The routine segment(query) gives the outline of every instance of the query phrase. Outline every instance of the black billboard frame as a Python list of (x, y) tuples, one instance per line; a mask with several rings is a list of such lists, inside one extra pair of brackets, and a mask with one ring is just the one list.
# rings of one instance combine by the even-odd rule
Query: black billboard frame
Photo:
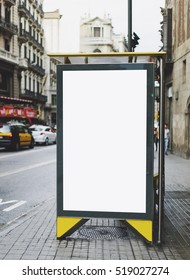
[[(153, 138), (154, 114), (154, 63), (137, 63), (133, 64), (130, 63), (126, 64), (105, 64), (69, 65), (57, 65), (57, 113), (58, 117), (57, 128), (57, 186), (57, 216), (62, 217), (100, 218), (130, 219), (135, 219), (146, 220), (153, 219), (154, 209), (154, 191), (153, 184), (154, 160), (153, 145), (154, 147)], [(111, 212), (95, 211), (79, 211), (63, 210), (63, 196), (64, 192), (63, 177), (63, 132), (64, 131), (63, 124), (63, 82), (64, 84), (63, 75), (63, 71), (90, 71), (92, 70), (96, 71), (101, 70), (116, 70), (120, 71), (125, 70), (147, 70), (147, 128), (146, 135), (147, 133), (146, 168), (146, 212), (144, 213)], [(138, 175), (138, 169), (137, 172)]]

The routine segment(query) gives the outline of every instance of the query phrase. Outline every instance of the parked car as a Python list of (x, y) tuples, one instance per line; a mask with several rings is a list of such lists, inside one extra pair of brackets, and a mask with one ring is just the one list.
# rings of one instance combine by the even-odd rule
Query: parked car
[(30, 149), (34, 148), (34, 139), (31, 132), (28, 129), (24, 124), (16, 122), (12, 122), (14, 123), (2, 124), (0, 124), (0, 147), (3, 147), (7, 149), (10, 148), (15, 150), (16, 151), (17, 151), (22, 147), (28, 146)]
[(47, 145), (51, 143), (54, 144), (56, 143), (56, 137), (57, 137), (56, 133), (50, 126), (38, 125), (33, 125), (29, 127), (30, 131), (31, 131), (36, 144), (42, 144)]

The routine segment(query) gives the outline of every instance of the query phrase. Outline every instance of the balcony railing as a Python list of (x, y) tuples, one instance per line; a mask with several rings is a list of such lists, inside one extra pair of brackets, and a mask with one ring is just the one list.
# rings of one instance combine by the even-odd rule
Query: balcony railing
[[(27, 17), (30, 22), (36, 25), (38, 29), (42, 29), (40, 22), (39, 24), (36, 18), (35, 20), (34, 14), (33, 16), (30, 11), (28, 9), (25, 3), (24, 3), (20, 1), (18, 6), (18, 10), (21, 16), (26, 17)], [(40, 6), (37, 6), (37, 10), (38, 9), (41, 16), (43, 16), (44, 13), (42, 9), (42, 5), (38, 5)]]
[(37, 48), (38, 49), (41, 51), (44, 51), (44, 48), (41, 43), (40, 43), (35, 39), (33, 39), (33, 42), (34, 44)]
[(29, 70), (31, 70), (42, 76), (44, 76), (45, 72), (45, 68), (44, 70), (42, 67), (35, 63), (30, 63), (29, 61), (28, 66)]
[(36, 9), (37, 8), (42, 16), (44, 15), (44, 10), (43, 12), (42, 4), (38, 4), (40, 3), (36, 0), (29, 0), (29, 2), (33, 4), (33, 7), (34, 5)]
[(26, 97), (35, 101), (46, 103), (47, 101), (47, 96), (41, 94), (36, 92), (31, 91), (26, 89), (25, 92), (25, 94), (24, 94)]
[(30, 18), (31, 15), (25, 4), (20, 1), (19, 5), (18, 6), (18, 11), (21, 15), (25, 17), (25, 16), (29, 18)]
[(21, 29), (18, 35), (18, 38), (21, 43), (24, 43), (28, 41), (28, 32), (27, 32), (23, 29)]
[(82, 38), (81, 40), (81, 43), (93, 44), (97, 44), (96, 43), (100, 45), (104, 44), (108, 44), (108, 45), (112, 44), (112, 40), (109, 39), (111, 38), (96, 37), (90, 37), (86, 38)]
[(41, 43), (38, 42), (34, 37), (35, 36), (32, 36), (28, 31), (28, 37), (29, 43), (30, 45), (34, 45), (35, 47), (41, 51), (44, 51), (44, 48)]
[(24, 58), (19, 58), (19, 67), (23, 69), (24, 70), (26, 70), (28, 67), (28, 60)]
[(14, 64), (18, 64), (19, 63), (18, 58), (16, 55), (14, 55), (7, 51), (1, 48), (0, 49), (0, 58), (10, 62)]
[(38, 8), (39, 8), (40, 13), (43, 17), (44, 13), (43, 8), (41, 3)]
[(4, 0), (6, 4), (11, 6), (16, 4), (16, 0)]
[(5, 33), (9, 33), (11, 35), (16, 35), (18, 32), (18, 27), (14, 24), (5, 19), (4, 17), (0, 16), (0, 31), (1, 31)]

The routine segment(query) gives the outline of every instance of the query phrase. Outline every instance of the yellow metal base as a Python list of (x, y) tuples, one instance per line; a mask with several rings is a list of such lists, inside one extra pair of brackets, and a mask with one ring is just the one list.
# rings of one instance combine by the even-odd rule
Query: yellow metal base
[(150, 220), (126, 220), (127, 223), (131, 226), (141, 235), (149, 242), (153, 242), (153, 222)]
[[(64, 237), (72, 233), (87, 221), (88, 219), (79, 218), (63, 217), (57, 217), (57, 238), (59, 239)], [(142, 236), (149, 242), (153, 242), (153, 221), (151, 220), (140, 220), (128, 219), (126, 220), (125, 220), (132, 228)], [(159, 177), (159, 173), (155, 173), (153, 178), (154, 182), (154, 190), (158, 189)]]
[(72, 233), (77, 229), (88, 220), (86, 219), (77, 218), (63, 217), (57, 217), (57, 238), (59, 239), (64, 237)]
[[(58, 239), (63, 238), (72, 233), (76, 230), (83, 224), (88, 220), (86, 219), (77, 218), (63, 217), (57, 217), (57, 237)], [(133, 228), (149, 242), (153, 242), (153, 222), (150, 220), (126, 220), (127, 223)]]

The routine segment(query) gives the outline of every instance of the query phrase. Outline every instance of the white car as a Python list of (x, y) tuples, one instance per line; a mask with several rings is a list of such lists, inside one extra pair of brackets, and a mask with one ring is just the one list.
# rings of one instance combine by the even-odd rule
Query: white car
[(51, 144), (55, 144), (56, 142), (56, 137), (57, 137), (56, 133), (50, 126), (38, 125), (33, 125), (29, 127), (29, 128), (32, 133), (34, 140), (36, 144), (40, 144), (47, 145), (51, 143)]

